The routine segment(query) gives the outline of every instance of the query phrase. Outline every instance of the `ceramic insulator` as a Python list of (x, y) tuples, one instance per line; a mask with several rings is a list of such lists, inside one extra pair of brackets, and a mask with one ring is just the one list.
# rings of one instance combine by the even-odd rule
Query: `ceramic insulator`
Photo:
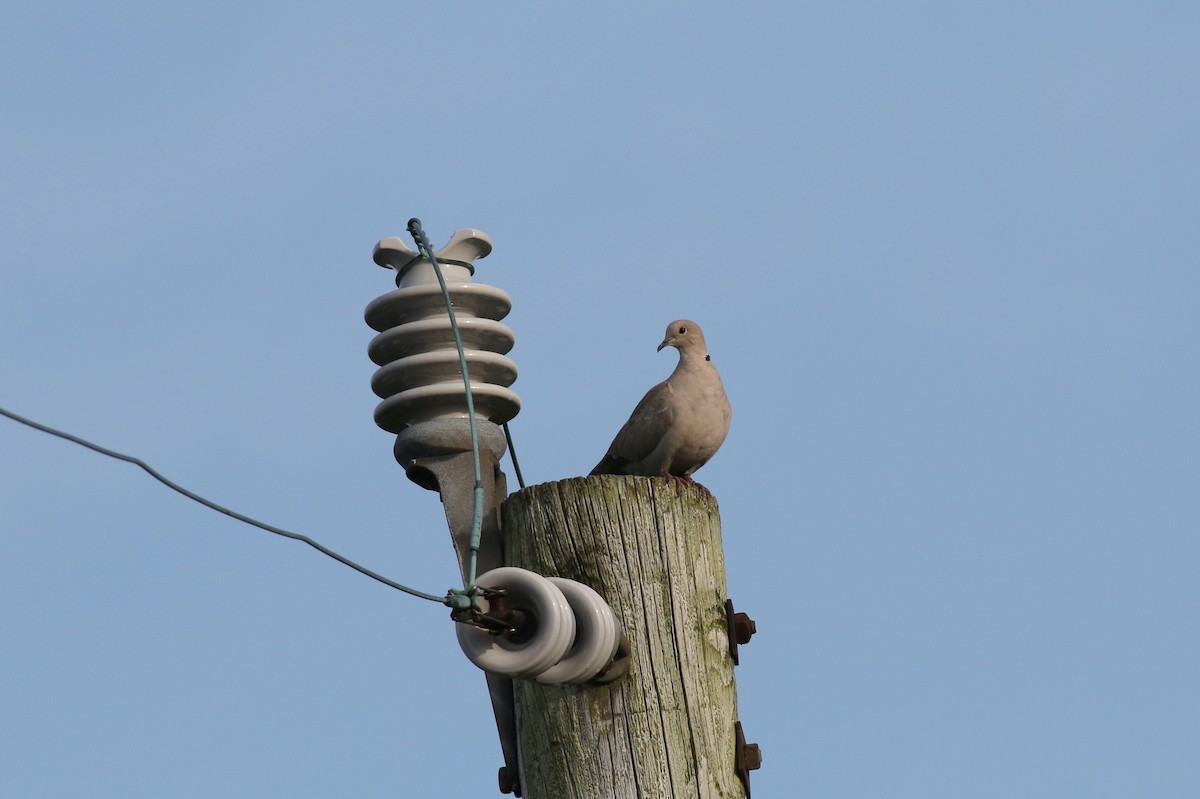
[[(372, 389), (382, 400), (373, 413), (376, 423), (385, 430), (396, 434), (417, 423), (468, 418), (464, 385), (450, 321), (432, 263), (394, 236), (381, 240), (374, 250), (375, 263), (397, 270), (397, 289), (375, 299), (365, 310), (366, 322), (378, 333), (368, 346), (369, 358), (380, 367), (371, 380)], [(507, 355), (516, 340), (511, 329), (500, 322), (512, 308), (510, 295), (495, 287), (473, 282), (474, 260), (485, 256), (493, 249), (489, 237), (479, 230), (464, 229), (456, 231), (447, 245), (435, 253), (453, 304), (467, 362), (476, 419), (501, 424), (513, 418), (520, 409), (520, 398), (509, 387), (517, 378), (517, 365)]]

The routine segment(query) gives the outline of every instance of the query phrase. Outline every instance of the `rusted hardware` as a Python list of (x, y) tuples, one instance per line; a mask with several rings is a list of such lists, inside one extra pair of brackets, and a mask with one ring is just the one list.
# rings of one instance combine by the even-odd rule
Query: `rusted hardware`
[(523, 609), (509, 606), (507, 590), (503, 588), (488, 588), (476, 587), (480, 597), (486, 602), (485, 609), (481, 610), (473, 609), (467, 612), (452, 611), (451, 617), (456, 621), (482, 629), (493, 635), (508, 637), (513, 643), (520, 644), (530, 639), (536, 632), (536, 625)]
[(755, 743), (747, 744), (741, 722), (737, 721), (735, 725), (735, 766), (737, 774), (744, 786), (746, 799), (750, 799), (751, 795), (749, 772), (761, 768), (762, 762), (762, 755), (759, 745)]
[(473, 595), (485, 601), (481, 609), (478, 602), (473, 602), (469, 607), (465, 606), (451, 610), (451, 619), (457, 622), (470, 625), (498, 635), (506, 635), (514, 632), (514, 626), (508, 622), (506, 592), (504, 588), (489, 589), (476, 586)]
[(725, 606), (730, 654), (735, 666), (739, 664), (738, 644), (747, 644), (756, 632), (756, 623), (744, 612), (735, 613), (732, 599), (726, 599)]
[(627, 673), (632, 661), (632, 652), (630, 643), (624, 632), (621, 632), (617, 649), (611, 661), (601, 672), (591, 679), (590, 683), (597, 685), (607, 684), (615, 681)]
[(518, 776), (510, 773), (509, 767), (503, 766), (499, 770), (498, 776), (499, 782), (499, 789), (502, 794), (510, 794), (521, 798), (522, 794)]

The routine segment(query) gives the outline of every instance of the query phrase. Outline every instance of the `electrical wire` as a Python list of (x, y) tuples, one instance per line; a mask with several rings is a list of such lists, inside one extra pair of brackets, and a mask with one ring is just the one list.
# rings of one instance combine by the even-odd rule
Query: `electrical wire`
[(484, 496), (480, 452), (472, 391), (465, 350), (449, 291), (437, 258), (418, 218), (411, 218), (408, 223), (408, 230), (419, 250), (431, 263), (439, 284), (448, 315), (457, 352), (464, 385), (474, 470), (473, 511), (472, 528), (469, 543), (469, 560), (464, 589), (464, 594), (473, 595), (476, 580), (477, 560), (481, 539)]
[(136, 465), (167, 487), (200, 504), (239, 521), (277, 535), (305, 543), (325, 555), (385, 585), (418, 598), (445, 604), (448, 597), (425, 593), (391, 580), (333, 551), (304, 535), (273, 526), (244, 515), (209, 500), (175, 483), (138, 458), (108, 449), (82, 438), (34, 421), (0, 407), (0, 415), (39, 431), (64, 439), (109, 457)]
[(508, 423), (503, 423), (502, 428), (507, 442), (508, 450), (519, 486), (522, 490), (526, 487), (519, 464)]

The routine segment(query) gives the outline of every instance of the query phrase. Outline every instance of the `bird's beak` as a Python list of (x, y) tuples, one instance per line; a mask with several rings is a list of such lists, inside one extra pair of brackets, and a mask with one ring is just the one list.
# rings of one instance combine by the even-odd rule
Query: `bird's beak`
[(656, 351), (661, 351), (665, 347), (669, 346), (673, 343), (673, 339), (669, 337), (661, 342), (656, 349)]

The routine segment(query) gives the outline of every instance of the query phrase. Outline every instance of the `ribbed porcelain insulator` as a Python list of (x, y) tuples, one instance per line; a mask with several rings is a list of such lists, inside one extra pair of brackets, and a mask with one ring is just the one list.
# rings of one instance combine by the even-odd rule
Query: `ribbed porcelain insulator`
[[(365, 310), (366, 323), (378, 333), (367, 348), (370, 359), (380, 366), (371, 380), (372, 389), (383, 401), (375, 408), (375, 423), (393, 434), (419, 422), (468, 417), (468, 410), (460, 363), (449, 318), (432, 263), (394, 236), (380, 241), (374, 252), (375, 263), (397, 270), (397, 289), (375, 299)], [(474, 259), (486, 256), (492, 249), (490, 238), (480, 230), (464, 229), (456, 231), (447, 245), (435, 253), (452, 300), (466, 358), (476, 419), (502, 424), (513, 418), (520, 410), (520, 397), (508, 387), (517, 379), (517, 365), (507, 355), (516, 341), (512, 330), (500, 322), (513, 307), (506, 291), (472, 281)]]

